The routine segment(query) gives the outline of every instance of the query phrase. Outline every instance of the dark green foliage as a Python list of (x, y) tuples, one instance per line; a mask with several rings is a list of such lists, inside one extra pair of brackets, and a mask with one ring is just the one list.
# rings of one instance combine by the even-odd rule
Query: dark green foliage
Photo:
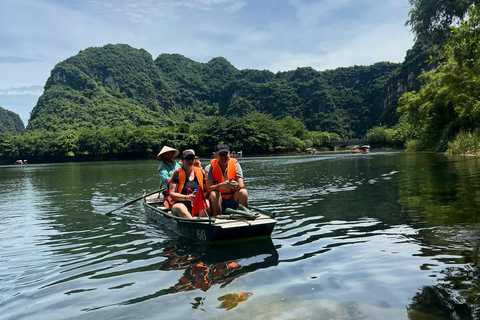
[(412, 26), (412, 31), (416, 37), (426, 43), (443, 46), (446, 43), (447, 37), (451, 30), (452, 26), (462, 20), (472, 6), (480, 6), (480, 0), (408, 0), (413, 7), (409, 13), (409, 18), (406, 24)]
[(383, 102), (386, 83), (393, 71), (397, 70), (399, 65), (385, 62), (366, 67), (360, 66), (318, 72), (311, 68), (299, 68), (293, 71), (279, 73), (275, 75), (267, 71), (243, 70), (235, 81), (230, 82), (219, 102), (220, 115), (228, 115), (241, 116), (254, 110), (270, 114), (277, 118), (282, 118), (289, 116), (300, 119), (306, 126), (310, 130), (334, 132), (345, 138), (351, 138), (365, 135), (367, 129), (375, 125), (383, 111)]
[(144, 126), (135, 128), (125, 126), (112, 128), (108, 127), (102, 127), (94, 129), (68, 130), (51, 132), (41, 131), (26, 132), (20, 136), (8, 134), (0, 134), (0, 163), (12, 163), (17, 159), (28, 159), (30, 163), (52, 161), (68, 161), (137, 158), (154, 158), (163, 145), (173, 146), (181, 150), (192, 148), (200, 155), (209, 157), (219, 142), (228, 143), (232, 150), (242, 151), (246, 154), (260, 154), (280, 152), (299, 151), (311, 146), (319, 147), (330, 141), (339, 139), (338, 135), (321, 132), (310, 132), (306, 130), (304, 124), (298, 120), (288, 117), (280, 121), (275, 119), (270, 115), (254, 112), (240, 118), (215, 116), (203, 117), (193, 124), (178, 120), (167, 127)]
[[(467, 20), (460, 24), (459, 28), (454, 28), (445, 47), (441, 52), (443, 59), (437, 68), (424, 74), (420, 78), (424, 84), (417, 92), (409, 92), (401, 97), (398, 112), (408, 116), (417, 133), (415, 139), (425, 148), (437, 151), (445, 151), (450, 142), (460, 133), (460, 140), (466, 140), (470, 133), (478, 134), (480, 119), (480, 74), (479, 70), (480, 52), (479, 40), (480, 10), (476, 8), (470, 8)], [(477, 139), (472, 139), (473, 144)]]
[(25, 129), (24, 126), (23, 122), (18, 114), (0, 107), (0, 133), (4, 133), (19, 134)]
[(170, 92), (161, 74), (154, 64), (151, 56), (144, 50), (138, 50), (125, 45), (108, 45), (101, 48), (89, 48), (70, 58), (58, 64), (53, 70), (45, 86), (45, 91), (32, 111), (27, 131), (43, 130), (52, 131), (60, 131), (76, 129), (123, 126), (131, 128), (147, 125), (160, 125), (165, 117), (163, 110), (168, 110), (171, 105), (169, 100)]

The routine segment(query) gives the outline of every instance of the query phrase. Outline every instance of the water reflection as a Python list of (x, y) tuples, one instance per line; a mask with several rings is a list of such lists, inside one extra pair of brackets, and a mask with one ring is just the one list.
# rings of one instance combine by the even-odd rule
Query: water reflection
[[(266, 269), (278, 264), (278, 253), (271, 239), (267, 238), (242, 243), (230, 244), (212, 244), (192, 243), (181, 238), (177, 239), (164, 241), (162, 254), (167, 259), (159, 265), (158, 270), (164, 271), (173, 270), (183, 270), (183, 274), (176, 283), (151, 294), (126, 301), (120, 304), (133, 304), (175, 293), (197, 290), (205, 292), (217, 285), (224, 289), (236, 279), (249, 273), (262, 269)], [(241, 292), (222, 295), (217, 299), (221, 302), (218, 308), (231, 309), (247, 300), (253, 292)], [(194, 309), (201, 308), (204, 297), (195, 297), (194, 301), (190, 302)]]
[(373, 318), (380, 314), (390, 319), (453, 318), (479, 318), (480, 168), (480, 159), (464, 158), (449, 158), (434, 154), (373, 153), (359, 156), (344, 154), (284, 157), (241, 158), (252, 202), (258, 207), (276, 212), (278, 222), (270, 240), (231, 247), (206, 246), (184, 240), (167, 232), (146, 218), (139, 205), (132, 205), (111, 219), (102, 214), (140, 195), (143, 189), (154, 190), (158, 185), (155, 161), (139, 161), (112, 163), (44, 165), (0, 169), (3, 188), (0, 192), (2, 254), (0, 258), (1, 306), (5, 318), (34, 319), (39, 311), (44, 318), (58, 318), (59, 310), (64, 318), (132, 318), (141, 314), (148, 318), (185, 318), (198, 317), (241, 319), (273, 314), (275, 318), (318, 317), (345, 319)]

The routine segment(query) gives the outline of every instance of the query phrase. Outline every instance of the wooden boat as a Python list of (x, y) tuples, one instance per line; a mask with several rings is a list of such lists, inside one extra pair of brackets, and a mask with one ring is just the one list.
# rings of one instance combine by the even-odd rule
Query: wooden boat
[(370, 146), (368, 145), (362, 145), (361, 148), (361, 153), (364, 154), (368, 154), (369, 152)]
[(273, 231), (276, 221), (271, 214), (264, 210), (251, 207), (247, 210), (228, 210), (221, 215), (214, 217), (187, 219), (175, 216), (170, 213), (158, 198), (158, 194), (154, 194), (142, 199), (142, 204), (147, 215), (158, 223), (164, 225), (169, 229), (182, 236), (203, 242), (213, 242), (262, 237), (269, 237)]

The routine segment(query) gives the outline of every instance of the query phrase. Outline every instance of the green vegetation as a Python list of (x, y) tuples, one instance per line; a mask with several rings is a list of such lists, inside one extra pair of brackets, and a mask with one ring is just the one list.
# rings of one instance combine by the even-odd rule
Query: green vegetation
[(367, 134), (367, 138), (370, 144), (374, 145), (376, 147), (397, 147), (401, 148), (404, 147), (406, 142), (414, 136), (413, 126), (403, 119), (401, 119), (399, 123), (392, 128), (388, 128), (387, 126), (378, 126), (371, 129)]
[[(301, 151), (309, 147), (318, 148), (325, 145), (328, 141), (364, 137), (368, 129), (380, 123), (392, 125), (398, 120), (395, 113), (396, 99), (391, 95), (387, 98), (390, 89), (397, 93), (408, 88), (411, 81), (400, 89), (391, 89), (393, 84), (403, 83), (411, 76), (397, 64), (383, 62), (368, 66), (357, 66), (320, 72), (308, 67), (275, 74), (266, 70), (238, 70), (221, 56), (206, 63), (199, 63), (177, 54), (162, 54), (154, 60), (148, 52), (125, 45), (109, 45), (99, 48), (89, 48), (56, 65), (46, 83), (44, 92), (33, 109), (26, 129), (22, 136), (3, 135), (0, 147), (0, 160), (5, 163), (17, 158), (28, 158), (32, 161), (58, 161), (84, 159), (106, 159), (130, 157), (152, 157), (164, 143), (180, 149), (190, 147), (197, 149), (203, 155), (209, 155), (215, 144), (220, 141), (231, 143), (232, 149), (241, 150), (248, 154)], [(408, 72), (420, 72), (409, 66)]]
[[(143, 49), (138, 50), (126, 45), (108, 45), (101, 48), (89, 48), (60, 63), (53, 69), (45, 87), (45, 91), (32, 111), (26, 131), (45, 130), (51, 132), (123, 126), (130, 130), (143, 126), (165, 127), (175, 122), (184, 121), (193, 124), (205, 116), (225, 116), (242, 117), (254, 112), (270, 113), (277, 121), (289, 116), (303, 122), (308, 130), (335, 133), (344, 138), (363, 137), (368, 129), (377, 124), (385, 106), (384, 98), (387, 84), (393, 72), (399, 68), (399, 64), (383, 62), (368, 66), (357, 66), (319, 72), (311, 68), (299, 68), (293, 71), (274, 73), (264, 70), (238, 70), (222, 57), (215, 58), (207, 63), (199, 63), (177, 54), (162, 54), (155, 60)], [(392, 124), (397, 120), (394, 115), (387, 120)]]
[(478, 39), (480, 35), (478, 27), (480, 20), (480, 13), (475, 7), (469, 11), (468, 19), (457, 28), (453, 28), (447, 43), (442, 51), (442, 61), (438, 67), (431, 71), (424, 74), (419, 77), (425, 85), (417, 92), (411, 92), (404, 95), (400, 100), (400, 106), (398, 112), (409, 116), (412, 124), (416, 129), (415, 139), (423, 143), (426, 149), (438, 151), (446, 151), (449, 142), (455, 139), (457, 135), (463, 132), (475, 133), (478, 128), (480, 117), (480, 73), (479, 69), (480, 49)]
[(199, 155), (210, 156), (217, 143), (222, 142), (228, 143), (232, 150), (241, 150), (246, 154), (257, 154), (281, 152), (303, 151), (306, 147), (319, 146), (329, 141), (339, 139), (338, 135), (325, 132), (313, 132), (306, 130), (304, 124), (297, 120), (289, 117), (276, 121), (271, 115), (255, 112), (240, 118), (215, 116), (205, 117), (193, 124), (185, 122), (177, 122), (168, 127), (143, 126), (132, 129), (125, 127), (102, 127), (97, 129), (69, 130), (52, 132), (42, 131), (27, 132), (22, 135), (0, 134), (0, 159), (5, 163), (12, 163), (16, 159), (27, 159), (31, 162), (55, 161), (92, 160), (128, 158), (154, 158), (163, 145), (169, 145), (181, 149), (194, 148)]
[(23, 122), (18, 114), (0, 107), (0, 133), (20, 134), (25, 128)]
[(41, 130), (52, 132), (71, 130), (94, 129), (120, 126), (132, 129), (142, 126), (161, 126), (166, 117), (162, 110), (169, 108), (168, 87), (153, 62), (151, 55), (144, 50), (137, 50), (125, 45), (108, 45), (102, 48), (90, 48), (60, 63), (52, 70), (51, 75), (47, 81), (44, 92), (33, 109), (26, 130), (30, 132)]
[[(394, 145), (400, 143), (395, 137), (400, 126), (402, 132), (401, 139), (408, 150), (419, 150), (448, 151), (452, 154), (479, 154), (480, 150), (478, 144), (480, 140), (480, 36), (480, 12), (478, 8), (471, 5), (476, 1), (450, 1), (410, 0), (416, 6), (410, 13), (410, 23), (418, 38), (423, 39), (437, 45), (443, 41), (444, 45), (437, 55), (430, 55), (427, 62), (436, 67), (420, 75), (418, 79), (423, 84), (420, 88), (404, 94), (399, 100), (398, 113), (401, 117), (399, 123), (391, 129), (378, 127), (371, 130), (367, 135), (387, 145)], [(455, 21), (463, 21), (454, 28)]]
[(415, 36), (423, 42), (443, 46), (447, 40), (448, 36), (451, 31), (451, 27), (464, 19), (469, 9), (473, 6), (480, 4), (478, 0), (428, 0), (409, 0), (410, 4), (414, 7), (410, 10), (407, 25), (410, 25)]

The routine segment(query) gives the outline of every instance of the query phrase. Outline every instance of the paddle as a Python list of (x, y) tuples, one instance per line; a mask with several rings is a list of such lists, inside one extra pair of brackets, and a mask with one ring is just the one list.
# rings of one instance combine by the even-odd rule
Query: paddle
[(129, 201), (124, 204), (121, 206), (106, 213), (105, 215), (110, 216), (113, 212), (125, 207), (138, 201), (145, 197), (149, 196), (158, 192), (160, 192), (166, 189), (167, 188), (162, 188), (155, 191), (151, 192), (147, 194), (137, 198)]

